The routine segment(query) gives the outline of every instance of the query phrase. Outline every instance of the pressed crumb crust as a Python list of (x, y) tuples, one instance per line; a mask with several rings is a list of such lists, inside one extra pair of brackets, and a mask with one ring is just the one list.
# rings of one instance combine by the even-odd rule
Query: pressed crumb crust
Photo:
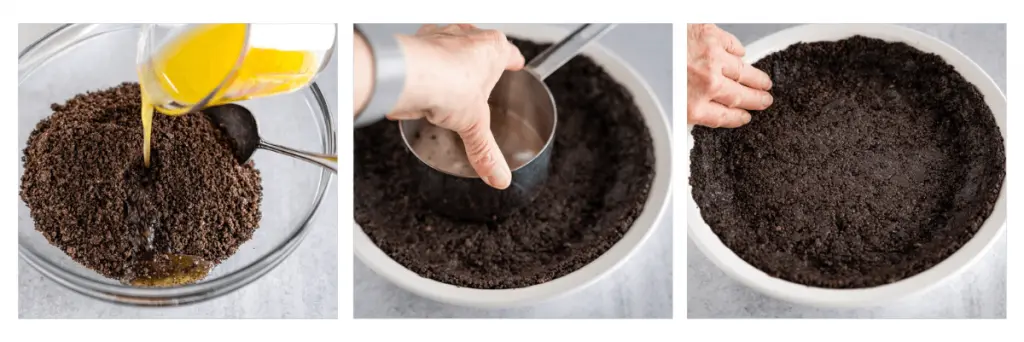
[(836, 42), (799, 43), (754, 63), (774, 79), (774, 103), (768, 110), (752, 113), (752, 123), (737, 129), (694, 128), (690, 183), (702, 216), (722, 242), (745, 261), (772, 276), (810, 286), (833, 288), (867, 288), (895, 282), (929, 269), (950, 256), (973, 237), (993, 209), (1005, 175), (1004, 143), (992, 114), (979, 91), (938, 56), (921, 52), (907, 45), (858, 36)]

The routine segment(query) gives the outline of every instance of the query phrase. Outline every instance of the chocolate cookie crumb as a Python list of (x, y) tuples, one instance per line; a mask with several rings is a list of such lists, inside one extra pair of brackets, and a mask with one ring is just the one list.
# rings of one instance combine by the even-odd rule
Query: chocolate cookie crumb
[(690, 184), (703, 218), (726, 246), (747, 262), (770, 275), (804, 285), (829, 288), (867, 288), (892, 283), (923, 272), (949, 257), (974, 236), (995, 205), (1006, 172), (1003, 139), (983, 95), (937, 55), (925, 53), (907, 45), (858, 36), (836, 42), (799, 43), (765, 57), (753, 65), (772, 76), (774, 104), (766, 111), (752, 112), (752, 123), (737, 129), (694, 128)]
[(153, 273), (162, 270), (203, 271), (233, 255), (241, 244), (251, 238), (259, 223), (262, 192), (259, 173), (251, 162), (241, 166), (233, 159), (229, 143), (206, 117), (195, 113), (176, 117), (154, 114), (151, 167), (142, 166), (142, 127), (140, 117), (140, 95), (138, 83), (125, 83), (112, 88), (78, 95), (64, 103), (52, 105), (53, 114), (37, 124), (24, 151), (20, 195), (29, 208), (37, 230), (51, 243), (79, 263), (108, 277), (139, 285), (152, 285), (160, 283)]
[[(391, 258), (421, 276), (457, 286), (486, 289), (520, 288), (547, 282), (579, 269), (604, 253), (628, 231), (644, 207), (654, 175), (653, 143), (645, 122), (628, 91), (588, 57), (575, 57), (545, 81), (553, 93), (558, 107), (558, 120), (549, 181), (533, 204), (498, 222), (490, 223), (457, 222), (427, 210), (415, 188), (410, 163), (417, 162), (404, 145), (394, 122), (380, 122), (355, 132), (355, 219), (367, 235)], [(548, 46), (511, 38), (528, 60)]]

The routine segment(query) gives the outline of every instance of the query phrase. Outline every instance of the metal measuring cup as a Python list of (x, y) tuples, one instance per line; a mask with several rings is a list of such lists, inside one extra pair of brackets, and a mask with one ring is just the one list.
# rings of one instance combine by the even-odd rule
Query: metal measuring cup
[(414, 169), (418, 177), (420, 193), (434, 211), (454, 218), (477, 221), (492, 221), (511, 213), (532, 202), (548, 178), (551, 153), (557, 122), (557, 109), (553, 96), (543, 80), (576, 55), (589, 43), (613, 28), (615, 24), (583, 24), (560, 42), (555, 43), (532, 60), (521, 71), (505, 71), (490, 94), (488, 102), (491, 107), (491, 130), (512, 171), (511, 185), (506, 190), (498, 190), (484, 183), (468, 164), (463, 143), (456, 133), (435, 126), (425, 119), (399, 121), (399, 128), (406, 146), (416, 159)]

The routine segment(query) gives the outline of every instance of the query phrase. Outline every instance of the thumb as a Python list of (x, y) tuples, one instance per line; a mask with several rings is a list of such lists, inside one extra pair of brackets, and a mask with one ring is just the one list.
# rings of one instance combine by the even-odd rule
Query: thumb
[(490, 129), (490, 109), (486, 102), (482, 102), (474, 108), (482, 114), (472, 113), (477, 120), (469, 125), (467, 129), (458, 132), (464, 143), (468, 159), (473, 168), (485, 183), (497, 189), (507, 189), (511, 182), (511, 172), (504, 157), (499, 148)]

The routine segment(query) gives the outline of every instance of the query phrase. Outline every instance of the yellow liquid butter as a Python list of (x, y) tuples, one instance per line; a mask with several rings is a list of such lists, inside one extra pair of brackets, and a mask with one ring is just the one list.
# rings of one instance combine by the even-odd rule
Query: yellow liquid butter
[(150, 166), (150, 147), (153, 110), (172, 116), (192, 112), (205, 107), (291, 92), (300, 89), (313, 81), (334, 45), (337, 26), (320, 24), (197, 24), (187, 26), (151, 52), (138, 69), (142, 96), (142, 119), (144, 131), (143, 155), (146, 167)]
[(143, 90), (142, 94), (141, 107), (141, 116), (144, 133), (143, 150), (144, 164), (147, 169), (150, 165), (150, 153), (151, 135), (152, 127), (153, 107)]

